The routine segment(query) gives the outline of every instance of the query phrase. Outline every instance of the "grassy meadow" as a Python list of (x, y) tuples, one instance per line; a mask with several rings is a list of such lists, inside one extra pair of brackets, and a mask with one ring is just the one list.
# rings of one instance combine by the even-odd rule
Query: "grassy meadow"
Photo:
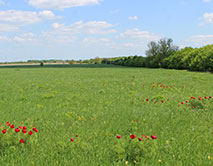
[[(51, 65), (42, 67), (38, 66), (0, 67), (0, 117), (1, 130), (6, 129), (7, 133), (0, 133), (0, 165), (39, 165), (49, 165), (78, 166), (82, 165), (91, 166), (131, 165), (164, 166), (187, 166), (195, 165), (204, 166), (213, 165), (213, 98), (208, 98), (213, 95), (213, 75), (209, 73), (190, 72), (183, 70), (149, 69), (143, 68), (134, 68), (106, 65), (73, 65), (55, 66)], [(15, 133), (14, 129), (20, 126), (27, 126), (27, 132), (34, 126), (39, 130), (30, 135), (21, 132)], [(12, 123), (16, 127), (12, 129), (5, 122)], [(131, 134), (138, 135), (135, 139), (130, 139)], [(150, 135), (155, 135), (158, 139), (152, 139)], [(18, 142), (22, 137), (25, 143)], [(142, 137), (142, 141), (137, 140)], [(117, 138), (119, 134), (121, 138)]]

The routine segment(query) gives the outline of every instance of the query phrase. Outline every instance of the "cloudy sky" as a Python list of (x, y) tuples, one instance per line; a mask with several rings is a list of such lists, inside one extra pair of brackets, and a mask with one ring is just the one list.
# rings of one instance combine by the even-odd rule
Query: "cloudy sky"
[(213, 44), (213, 0), (0, 0), (0, 61), (20, 61), (32, 59), (85, 59), (97, 57), (110, 57), (128, 55), (144, 55), (148, 42), (162, 38), (172, 38), (176, 44), (182, 47), (188, 46), (199, 47), (209, 44)]

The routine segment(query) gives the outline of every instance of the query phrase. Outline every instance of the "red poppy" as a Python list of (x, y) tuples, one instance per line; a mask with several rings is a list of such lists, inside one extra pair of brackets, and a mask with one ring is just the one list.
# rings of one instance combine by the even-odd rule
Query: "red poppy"
[(27, 133), (27, 132), (24, 128), (22, 131), (23, 133)]
[(135, 135), (130, 135), (130, 138), (133, 139), (137, 136)]
[(73, 142), (74, 142), (74, 139), (73, 138), (69, 139)]
[(160, 101), (163, 103), (164, 103), (164, 100)]
[(78, 133), (76, 136), (77, 137), (79, 137)]
[(208, 99), (208, 97), (206, 96), (203, 98)]
[(17, 128), (16, 127), (15, 132), (19, 132), (21, 131)]
[(33, 131), (38, 132), (38, 128), (37, 130), (34, 126)]
[(20, 143), (24, 143), (24, 140), (22, 139), (20, 139)]
[(199, 101), (200, 100), (203, 98), (199, 97)]
[(142, 141), (142, 138), (138, 138), (139, 141)]
[(209, 98), (212, 98), (212, 96), (209, 96)]
[(149, 101), (149, 99), (146, 99), (146, 101)]
[(145, 136), (145, 138), (149, 139), (149, 136)]
[(14, 125), (11, 125), (10, 128), (14, 128)]
[(181, 104), (184, 104), (184, 102), (181, 102)]
[(185, 102), (188, 103), (190, 101), (186, 100)]
[(4, 134), (8, 131), (5, 129), (1, 131), (3, 132), (2, 133)]
[(22, 128), (26, 130), (28, 128), (25, 126)]
[(119, 139), (122, 137), (119, 135), (115, 136)]
[(9, 126), (12, 125), (8, 122), (5, 123)]
[(28, 134), (31, 135), (34, 133), (31, 131), (30, 130)]
[(23, 127), (21, 126), (18, 127), (21, 129), (23, 129)]
[(153, 135), (150, 137), (153, 139), (157, 139), (157, 136)]

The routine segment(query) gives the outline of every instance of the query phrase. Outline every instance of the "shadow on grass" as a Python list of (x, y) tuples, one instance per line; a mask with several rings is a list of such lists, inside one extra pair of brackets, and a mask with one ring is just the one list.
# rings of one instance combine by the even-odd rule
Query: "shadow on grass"
[(45, 64), (42, 66), (39, 65), (41, 64), (33, 64), (31, 65), (0, 65), (0, 68), (125, 68), (125, 66), (114, 65), (110, 64)]

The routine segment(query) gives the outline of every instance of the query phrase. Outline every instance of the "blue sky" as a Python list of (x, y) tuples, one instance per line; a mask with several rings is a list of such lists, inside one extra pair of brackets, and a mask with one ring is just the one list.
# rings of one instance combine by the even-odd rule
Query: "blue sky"
[(120, 0), (0, 0), (0, 62), (11, 61), (23, 61), (31, 59), (87, 59), (97, 57), (108, 57), (136, 55), (140, 55), (144, 56), (147, 48), (147, 44), (152, 40), (156, 41), (162, 38), (172, 38), (176, 44), (182, 48), (187, 46), (200, 47), (209, 44), (213, 44), (213, 0)]

